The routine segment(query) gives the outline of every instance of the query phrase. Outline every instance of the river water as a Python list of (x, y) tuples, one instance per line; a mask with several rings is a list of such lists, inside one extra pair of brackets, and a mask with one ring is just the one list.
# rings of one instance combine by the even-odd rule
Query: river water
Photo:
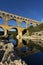
[[(19, 55), (22, 60), (24, 60), (27, 63), (27, 65), (43, 65), (43, 51), (41, 51), (43, 49), (41, 48), (41, 50), (40, 50), (40, 48), (39, 48), (40, 46), (37, 47), (37, 45), (34, 45), (33, 43), (31, 43), (29, 41), (30, 45), (28, 45), (26, 46), (26, 41), (23, 40), (23, 43), (24, 43), (24, 47), (21, 48), (19, 48), (21, 50), (18, 52), (18, 49), (15, 47), (16, 52), (18, 52), (17, 54)], [(9, 41), (12, 42), (14, 44), (14, 46), (16, 46), (17, 43), (19, 42), (17, 40), (11, 39)], [(18, 54), (18, 53), (23, 53), (23, 54)], [(32, 44), (33, 44), (33, 45)], [(27, 50), (28, 50), (28, 51)], [(27, 52), (26, 52), (27, 51)], [(25, 52), (26, 52), (26, 53)], [(28, 53), (27, 52), (28, 52)], [(23, 55), (24, 54), (24, 55)]]

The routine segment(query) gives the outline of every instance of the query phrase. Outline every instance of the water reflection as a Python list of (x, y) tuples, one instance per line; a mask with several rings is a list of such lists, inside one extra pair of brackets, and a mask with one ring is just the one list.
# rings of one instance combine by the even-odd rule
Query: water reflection
[[(30, 40), (26, 41), (27, 40), (22, 40), (22, 46), (20, 47), (21, 46), (17, 47), (17, 45), (15, 48), (15, 50), (18, 56), (22, 58), (24, 60), (25, 60), (28, 65), (39, 65), (37, 64), (42, 65), (43, 65), (43, 62), (42, 63), (43, 58), (43, 54), (42, 50), (43, 52), (43, 47), (42, 47), (36, 43), (38, 43), (38, 41), (34, 41)], [(14, 44), (14, 47), (16, 45), (19, 43), (17, 40), (12, 39), (8, 40)], [(41, 40), (40, 42), (42, 43)], [(42, 64), (40, 64), (41, 62)], [(28, 42), (28, 43), (27, 44), (27, 42)], [(21, 43), (20, 42), (20, 44), (21, 44)], [(42, 56), (41, 57), (41, 55), (42, 55)]]
[(13, 44), (15, 48), (18, 44), (18, 40), (16, 39), (11, 38), (10, 37), (9, 42), (13, 43)]
[[(14, 44), (15, 50), (16, 50), (18, 55), (23, 56), (23, 55), (26, 56), (29, 54), (37, 52), (39, 50), (35, 47), (36, 45), (30, 40), (28, 40), (28, 45), (25, 40), (22, 40), (22, 43), (18, 42), (17, 39), (13, 40), (15, 39), (10, 39), (9, 42), (12, 42)], [(19, 46), (17, 45), (20, 44)], [(25, 55), (24, 53), (25, 51)], [(19, 52), (19, 53), (18, 54), (18, 52)]]
[(22, 42), (25, 46), (27, 44), (25, 40), (22, 40)]

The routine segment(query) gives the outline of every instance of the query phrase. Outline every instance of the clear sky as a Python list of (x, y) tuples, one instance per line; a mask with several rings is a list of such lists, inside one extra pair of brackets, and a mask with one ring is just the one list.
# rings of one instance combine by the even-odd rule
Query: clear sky
[(43, 0), (0, 0), (0, 10), (4, 10), (4, 11), (13, 13), (14, 14), (22, 16), (33, 19), (34, 20), (43, 21)]

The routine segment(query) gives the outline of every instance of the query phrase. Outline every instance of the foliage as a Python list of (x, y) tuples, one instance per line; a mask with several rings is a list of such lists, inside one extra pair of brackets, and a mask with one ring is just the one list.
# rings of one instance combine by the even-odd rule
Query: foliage
[(34, 32), (36, 32), (43, 31), (43, 23), (35, 27), (31, 26), (28, 28), (29, 34), (30, 35)]
[(13, 39), (16, 39), (17, 33), (16, 31), (9, 31), (8, 35), (9, 33)]

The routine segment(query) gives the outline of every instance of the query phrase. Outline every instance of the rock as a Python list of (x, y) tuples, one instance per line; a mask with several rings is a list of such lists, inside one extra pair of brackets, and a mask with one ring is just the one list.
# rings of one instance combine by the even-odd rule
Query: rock
[[(1, 50), (0, 54), (1, 52), (5, 51), (3, 55), (1, 62), (0, 60), (0, 65), (28, 65), (18, 57), (16, 53), (14, 54), (15, 49), (14, 51), (14, 45), (11, 43), (9, 43), (5, 44), (4, 42), (0, 42), (0, 52)], [(3, 50), (4, 51), (2, 51), (2, 50)]]
[(25, 62), (20, 59), (18, 60), (14, 60), (14, 62), (11, 62), (10, 65), (27, 65)]

